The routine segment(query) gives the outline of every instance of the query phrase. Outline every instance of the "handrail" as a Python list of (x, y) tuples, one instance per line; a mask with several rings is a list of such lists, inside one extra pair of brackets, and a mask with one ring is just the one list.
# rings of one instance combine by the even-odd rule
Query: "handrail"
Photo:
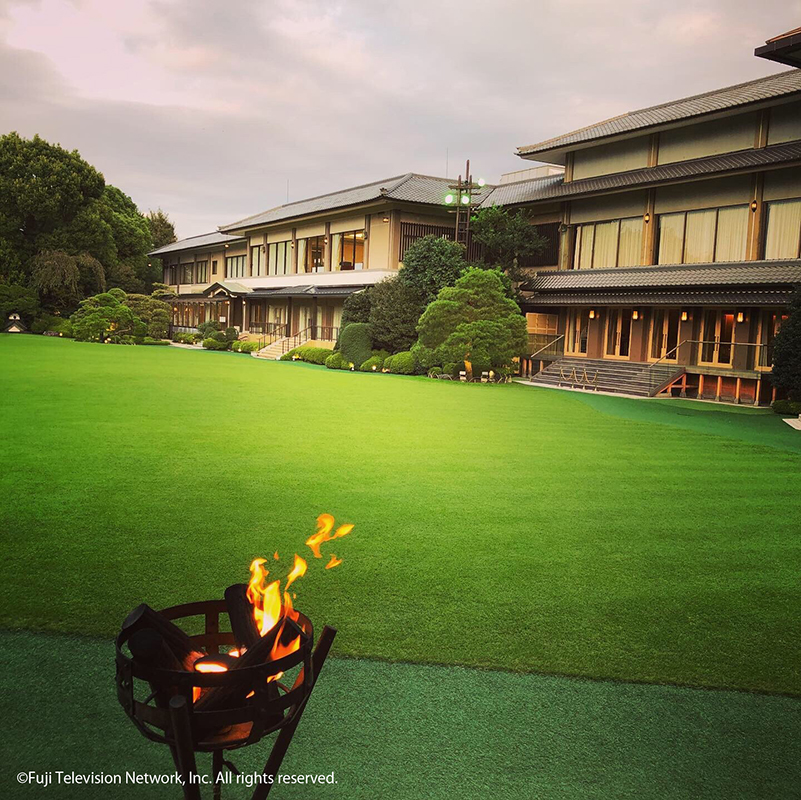
[(566, 336), (562, 334), (541, 348), (531, 355), (527, 356), (527, 358), (532, 359), (536, 357), (540, 353), (552, 346), (562, 339)]

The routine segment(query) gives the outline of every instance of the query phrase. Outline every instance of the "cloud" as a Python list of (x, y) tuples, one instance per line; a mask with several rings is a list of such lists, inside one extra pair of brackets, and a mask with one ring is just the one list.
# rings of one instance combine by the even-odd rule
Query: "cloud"
[(286, 201), (288, 179), (291, 200), (409, 171), (443, 174), (448, 151), (451, 176), (469, 156), (475, 172), (492, 181), (502, 172), (525, 167), (513, 149), (631, 109), (777, 72), (777, 66), (753, 58), (752, 51), (762, 40), (797, 25), (801, 1), (764, 0), (757, 8), (744, 0), (654, 2), (565, 0), (531, 3), (523, 0), (465, 1), (313, 0), (145, 0), (7, 0), (0, 10), (0, 129), (40, 135), (77, 150), (145, 209), (161, 206), (177, 221), (180, 236), (195, 234)]

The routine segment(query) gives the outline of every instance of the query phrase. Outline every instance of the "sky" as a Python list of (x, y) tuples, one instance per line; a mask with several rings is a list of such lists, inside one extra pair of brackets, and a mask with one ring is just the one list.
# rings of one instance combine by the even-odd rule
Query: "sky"
[(0, 0), (0, 134), (15, 130), (25, 137), (38, 135), (80, 153), (143, 210), (162, 208), (174, 220), (179, 238), (200, 234), (280, 204), (409, 172), (456, 177), (469, 157), (474, 175), (494, 183), (502, 173), (532, 166), (514, 155), (515, 149), (617, 114), (775, 73), (786, 68), (753, 56), (753, 50), (767, 39), (801, 25), (801, 0), (669, 0), (326, 0)]

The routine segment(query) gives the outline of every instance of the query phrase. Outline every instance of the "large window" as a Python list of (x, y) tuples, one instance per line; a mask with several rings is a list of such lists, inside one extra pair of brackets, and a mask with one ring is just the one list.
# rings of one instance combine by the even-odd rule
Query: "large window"
[(298, 273), (311, 273), (324, 271), (325, 265), (324, 259), (325, 251), (325, 236), (318, 236), (297, 240), (298, 256)]
[(734, 206), (718, 209), (711, 209), (665, 214), (659, 216), (658, 264), (672, 264), (738, 261), (745, 259), (749, 210), (748, 206)]
[(212, 263), (212, 275), (217, 275), (217, 260), (213, 260)]
[(801, 200), (785, 200), (767, 203), (767, 229), (765, 245), (765, 259), (790, 258), (797, 258), (801, 253)]
[(250, 247), (251, 259), (251, 276), (260, 276), (264, 274), (263, 269), (262, 246), (258, 245)]
[(333, 234), (331, 238), (332, 254), (332, 271), (360, 270), (364, 268), (364, 230)]
[(230, 278), (245, 277), (246, 273), (246, 258), (245, 254), (240, 256), (234, 256), (226, 257), (226, 277)]
[(204, 283), (208, 282), (208, 261), (198, 261), (196, 264), (196, 275), (195, 279), (196, 283)]
[(283, 241), (281, 242), (274, 242), (267, 245), (267, 274), (272, 275), (284, 275), (292, 273), (292, 250), (290, 241)]
[(578, 269), (597, 269), (640, 265), (643, 236), (643, 221), (641, 217), (578, 225), (576, 229), (574, 267)]
[(184, 284), (189, 284), (193, 283), (193, 264), (182, 264), (180, 273), (181, 277), (180, 282)]

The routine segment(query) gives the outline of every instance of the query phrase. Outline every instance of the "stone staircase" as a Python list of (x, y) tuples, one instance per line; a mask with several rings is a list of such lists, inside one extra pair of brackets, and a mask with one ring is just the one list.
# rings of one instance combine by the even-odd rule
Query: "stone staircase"
[(575, 388), (648, 397), (655, 395), (684, 373), (684, 367), (673, 364), (660, 363), (653, 365), (649, 363), (564, 357), (550, 364), (530, 379), (530, 383), (536, 385)]
[(278, 360), (285, 351), (284, 348), (284, 343), (291, 337), (284, 337), (275, 341), (252, 354), (254, 357), (272, 360)]

